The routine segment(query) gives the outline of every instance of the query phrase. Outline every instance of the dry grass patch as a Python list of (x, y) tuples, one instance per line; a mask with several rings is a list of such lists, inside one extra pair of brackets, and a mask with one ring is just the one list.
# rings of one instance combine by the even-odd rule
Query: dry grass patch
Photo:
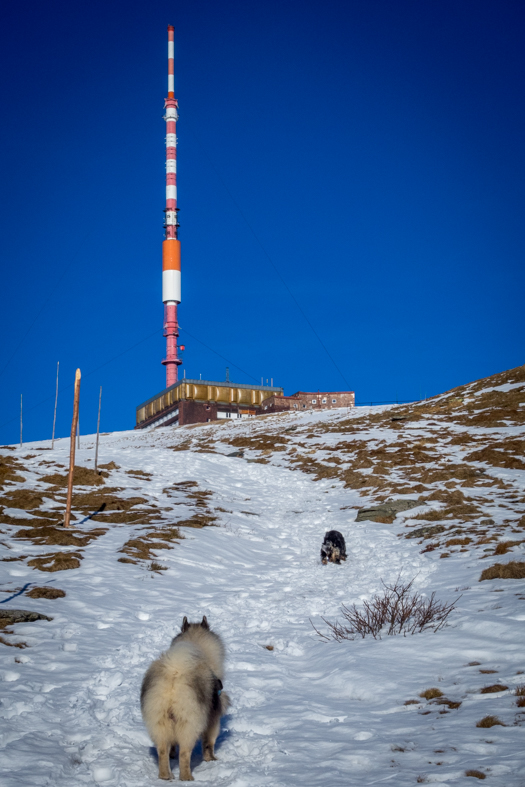
[(42, 598), (49, 599), (55, 599), (65, 597), (66, 593), (62, 590), (57, 588), (45, 586), (43, 587), (35, 587), (28, 591), (25, 595), (31, 598), (36, 599)]
[(13, 536), (13, 538), (29, 541), (36, 545), (76, 546), (77, 547), (85, 546), (91, 541), (106, 533), (105, 529), (99, 528), (83, 531), (71, 528), (58, 527), (46, 520), (31, 520), (31, 527), (20, 529)]
[(0, 456), (0, 488), (7, 482), (24, 482), (25, 478), (16, 471), (20, 469), (25, 470), (17, 458), (10, 456)]
[[(501, 449), (501, 443), (498, 443), (498, 448), (487, 447), (467, 455), (465, 458), (470, 461), (476, 461), (483, 462), (492, 466), (513, 469), (525, 469), (525, 462), (519, 458)], [(519, 453), (525, 453), (525, 441), (513, 441), (516, 445), (520, 444)]]
[(497, 579), (525, 579), (525, 562), (514, 561), (504, 564), (497, 563), (483, 571), (480, 577), (479, 581)]
[(506, 726), (497, 716), (491, 715), (487, 715), (477, 722), (476, 727), (481, 728), (490, 728), (497, 725), (502, 726)]
[(39, 508), (43, 503), (43, 497), (51, 497), (45, 493), (37, 493), (30, 489), (16, 489), (9, 492), (0, 497), (0, 505), (23, 510), (33, 510)]
[(480, 691), (481, 694), (485, 694), (496, 693), (508, 690), (509, 687), (501, 684), (494, 684), (487, 686), (483, 687)]
[(140, 470), (135, 470), (131, 469), (124, 472), (132, 477), (137, 478), (144, 480), (152, 480), (153, 474), (146, 471)]
[(55, 553), (48, 553), (32, 559), (28, 561), (28, 565), (41, 571), (52, 572), (75, 569), (80, 567), (80, 561), (84, 558), (80, 552), (59, 552)]
[(443, 697), (443, 693), (440, 689), (436, 688), (431, 688), (419, 693), (420, 697), (427, 700), (431, 700)]
[(474, 777), (478, 779), (484, 779), (486, 778), (486, 774), (482, 772), (475, 769), (470, 769), (466, 771), (465, 772), (465, 776), (470, 777)]
[(136, 563), (140, 560), (149, 560), (154, 562), (156, 556), (154, 551), (165, 549), (172, 549), (174, 543), (178, 543), (183, 537), (177, 526), (168, 525), (154, 530), (147, 530), (128, 540), (119, 551), (129, 556), (127, 558), (119, 558), (119, 562), (128, 563)]
[[(74, 466), (73, 482), (74, 486), (83, 485), (91, 486), (105, 484), (104, 477), (108, 477), (109, 473), (103, 471), (99, 473), (92, 469), (79, 466)], [(68, 474), (63, 474), (55, 473), (41, 478), (41, 481), (58, 487), (67, 487), (68, 479)]]
[(522, 543), (522, 541), (514, 541), (510, 540), (503, 542), (499, 542), (494, 551), (493, 555), (502, 555), (508, 553), (512, 547), (516, 546)]
[(463, 546), (471, 543), (472, 539), (468, 537), (462, 538), (453, 538), (446, 541), (445, 544), (446, 547), (457, 546)]
[(282, 436), (266, 434), (251, 437), (245, 436), (236, 437), (228, 441), (229, 445), (240, 448), (249, 448), (255, 450), (261, 450), (270, 449), (273, 451), (284, 451), (288, 444), (288, 440)]

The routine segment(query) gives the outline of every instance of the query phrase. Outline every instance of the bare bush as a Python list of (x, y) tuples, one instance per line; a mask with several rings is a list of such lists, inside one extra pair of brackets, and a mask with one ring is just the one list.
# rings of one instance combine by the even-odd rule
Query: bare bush
[(429, 629), (436, 632), (444, 626), (460, 597), (448, 604), (437, 601), (433, 592), (428, 598), (412, 590), (413, 580), (404, 585), (399, 577), (393, 585), (382, 583), (384, 588), (383, 592), (374, 596), (370, 601), (364, 601), (361, 609), (354, 604), (350, 607), (342, 605), (343, 622), (331, 622), (323, 618), (324, 623), (328, 626), (329, 632), (323, 633), (313, 626), (316, 632), (323, 641), (342, 641), (371, 636), (375, 639), (381, 639), (383, 635), (401, 635), (413, 634)]

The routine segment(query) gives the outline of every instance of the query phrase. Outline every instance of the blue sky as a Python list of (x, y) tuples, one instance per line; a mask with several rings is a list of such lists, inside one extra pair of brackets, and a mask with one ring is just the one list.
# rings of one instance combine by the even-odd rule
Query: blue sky
[(164, 388), (161, 286), (163, 223), (167, 23), (176, 25), (176, 93), (180, 104), (178, 181), (183, 267), (180, 318), (186, 376), (223, 380), (228, 358), (231, 378), (241, 383), (270, 377), (289, 394), (297, 390), (355, 390), (358, 402), (419, 398), (523, 363), (525, 151), (525, 8), (521, 2), (470, 0), (325, 0), (142, 2), (37, 3), (30, 0), (4, 10), (0, 47), (3, 121), (0, 126), (2, 175), (0, 253), (2, 259), (0, 373), (0, 443), (17, 441), (20, 394), (24, 396), (24, 439), (43, 439), (51, 436), (56, 363), (60, 360), (61, 378), (57, 434), (69, 434), (75, 367), (83, 371), (80, 418), (82, 433), (95, 431), (99, 385), (103, 386), (102, 431), (133, 427), (135, 406)]

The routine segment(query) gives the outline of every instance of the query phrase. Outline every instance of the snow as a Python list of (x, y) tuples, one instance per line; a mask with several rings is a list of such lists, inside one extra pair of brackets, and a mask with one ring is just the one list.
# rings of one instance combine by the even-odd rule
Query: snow
[[(156, 755), (143, 726), (138, 700), (143, 673), (178, 631), (184, 615), (197, 621), (205, 615), (228, 649), (225, 688), (233, 701), (217, 743), (218, 762), (203, 763), (199, 745), (191, 760), (195, 781), (224, 787), (375, 785), (387, 782), (403, 787), (421, 782), (472, 786), (465, 770), (482, 770), (496, 787), (525, 784), (524, 717), (515, 704), (514, 689), (524, 682), (525, 580), (478, 581), (482, 569), (496, 561), (481, 562), (473, 550), (441, 560), (437, 552), (422, 553), (418, 540), (400, 538), (421, 507), (399, 514), (393, 525), (355, 521), (358, 509), (374, 501), (332, 478), (318, 480), (292, 467), (284, 453), (270, 453), (268, 465), (229, 457), (231, 435), (283, 434), (284, 427), (298, 426), (290, 436), (299, 446), (310, 428), (331, 427), (351, 414), (335, 411), (186, 430), (168, 428), (103, 436), (99, 462), (115, 461), (120, 467), (105, 481), (123, 497), (141, 496), (161, 507), (159, 521), (173, 524), (187, 516), (191, 505), (182, 489), (169, 496), (163, 491), (177, 482), (192, 481), (212, 493), (207, 502), (219, 517), (216, 526), (184, 530), (181, 542), (157, 552), (157, 560), (167, 569), (156, 574), (144, 565), (117, 562), (123, 543), (142, 531), (143, 524), (114, 524), (83, 548), (80, 568), (53, 573), (41, 572), (21, 561), (0, 563), (0, 588), (10, 594), (26, 582), (64, 589), (66, 597), (50, 601), (19, 596), (1, 607), (30, 609), (52, 616), (54, 620), (15, 624), (12, 641), (25, 641), (27, 649), (0, 647), (0, 779), (5, 787), (103, 785), (107, 787), (142, 787), (157, 780)], [(326, 631), (324, 620), (336, 620), (342, 607), (368, 599), (399, 577), (414, 581), (414, 589), (448, 602), (460, 597), (446, 627), (437, 633), (327, 643), (320, 640), (313, 627)], [(62, 439), (52, 451), (38, 452), (42, 442), (12, 453), (26, 463), (26, 488), (45, 489), (40, 476), (64, 469), (41, 465), (43, 458), (67, 466), (68, 444)], [(325, 530), (339, 529), (347, 541), (348, 561), (340, 566), (320, 564), (319, 551)], [(9, 555), (36, 555), (58, 549), (15, 540), (7, 525), (1, 537)], [(341, 434), (326, 432), (309, 440), (312, 461), (326, 461), (328, 448), (341, 441)], [(504, 479), (523, 499), (525, 472), (493, 467), (491, 476)], [(435, 686), (461, 707), (451, 710), (418, 697), (421, 692)], [(82, 437), (76, 464), (92, 465), (94, 437)], [(398, 436), (372, 424), (366, 440), (373, 447), (381, 440), (394, 443)], [(213, 442), (215, 451), (172, 449), (189, 438)], [(495, 504), (492, 489), (486, 511), (501, 524), (510, 512)], [(486, 714), (496, 714), (506, 726), (478, 729), (475, 724)], [(497, 561), (523, 560), (523, 543)], [(412, 440), (429, 434), (426, 421), (411, 427)], [(73, 512), (85, 533), (101, 526)], [(466, 448), (450, 446), (449, 461), (461, 462)], [(494, 682), (509, 688), (484, 695), (480, 689)], [(26, 511), (3, 508), (7, 517), (30, 517)], [(389, 410), (357, 407), (355, 417)], [(125, 472), (139, 468), (152, 478), (138, 478)], [(57, 504), (47, 497), (41, 510), (52, 510)], [(518, 434), (515, 427), (506, 427), (497, 434)]]

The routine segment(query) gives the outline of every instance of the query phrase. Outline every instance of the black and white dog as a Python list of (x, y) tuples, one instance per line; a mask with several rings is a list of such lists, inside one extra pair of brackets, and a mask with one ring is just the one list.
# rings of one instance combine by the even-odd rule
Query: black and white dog
[(346, 544), (343, 536), (339, 531), (331, 530), (326, 532), (321, 549), (321, 560), (324, 565), (330, 562), (338, 564), (346, 560)]

